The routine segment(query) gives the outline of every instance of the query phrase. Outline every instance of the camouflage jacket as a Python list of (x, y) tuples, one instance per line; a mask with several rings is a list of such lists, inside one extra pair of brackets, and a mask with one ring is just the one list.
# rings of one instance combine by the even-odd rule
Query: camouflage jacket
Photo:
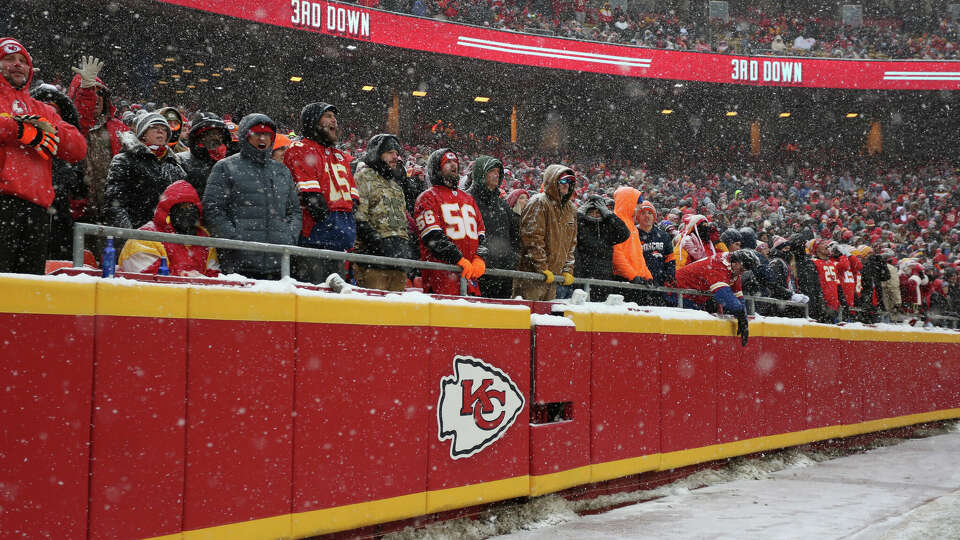
[(399, 183), (391, 179), (386, 179), (373, 169), (360, 161), (354, 177), (360, 196), (360, 205), (355, 215), (357, 222), (366, 221), (381, 238), (387, 238), (396, 236), (408, 239), (409, 233), (404, 194), (402, 187)]

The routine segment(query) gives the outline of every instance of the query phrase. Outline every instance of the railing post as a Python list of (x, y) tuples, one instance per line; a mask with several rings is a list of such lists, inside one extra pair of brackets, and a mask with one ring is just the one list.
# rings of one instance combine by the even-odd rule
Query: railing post
[(467, 296), (467, 290), (468, 284), (466, 279), (461, 276), (459, 279), (460, 287), (460, 296)]
[(290, 277), (291, 269), (291, 264), (290, 257), (291, 257), (289, 253), (285, 251), (285, 252), (281, 254), (281, 278), (286, 278)]
[(75, 222), (73, 230), (73, 244), (72, 248), (73, 266), (75, 268), (80, 268), (83, 266), (84, 256), (84, 236), (81, 225), (76, 223)]

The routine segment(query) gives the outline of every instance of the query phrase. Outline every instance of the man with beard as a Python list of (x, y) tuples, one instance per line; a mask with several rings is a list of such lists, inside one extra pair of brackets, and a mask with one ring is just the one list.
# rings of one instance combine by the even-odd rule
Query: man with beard
[[(359, 195), (350, 166), (350, 158), (335, 147), (340, 134), (337, 116), (339, 112), (335, 106), (321, 102), (306, 105), (300, 115), (301, 128), (304, 138), (292, 144), (284, 156), (284, 163), (290, 170), (297, 185), (303, 214), (301, 235), (298, 242), (300, 246), (337, 251), (346, 251), (354, 246), (356, 238), (356, 225), (354, 212), (359, 203)], [(298, 280), (316, 283), (323, 282), (331, 273), (343, 273), (343, 261), (302, 257), (294, 257), (294, 275)]]
[[(396, 136), (389, 134), (378, 134), (371, 138), (366, 151), (358, 163), (355, 177), (360, 197), (360, 202), (356, 213), (357, 233), (357, 252), (394, 258), (415, 259), (411, 247), (404, 192), (397, 166), (401, 148)], [(358, 284), (362, 287), (394, 291), (403, 291), (406, 284), (406, 271), (401, 268), (354, 264)]]
[[(503, 163), (494, 157), (482, 155), (475, 160), (467, 190), (474, 198), (484, 222), (489, 253), (487, 260), (495, 268), (513, 270), (517, 264), (518, 232), (518, 217), (500, 196), (500, 187), (503, 181), (504, 173)], [(509, 298), (512, 291), (512, 279), (484, 276), (477, 280), (483, 296), (490, 298)]]
[(76, 128), (63, 120), (52, 107), (33, 98), (28, 94), (33, 72), (32, 59), (23, 45), (13, 38), (0, 38), (0, 162), (2, 166), (0, 173), (0, 272), (43, 274), (45, 265), (45, 254), (50, 223), (47, 211), (55, 197), (52, 181), (52, 159), (56, 157), (68, 163), (74, 163), (83, 159), (87, 149), (87, 143)]
[(419, 196), (414, 209), (414, 218), (419, 236), (421, 260), (459, 265), (462, 269), (461, 275), (445, 271), (425, 270), (421, 271), (425, 291), (437, 294), (460, 295), (459, 277), (469, 281), (468, 292), (475, 295), (480, 293), (475, 280), (485, 274), (486, 266), (484, 258), (487, 254), (484, 222), (473, 197), (467, 192), (457, 189), (459, 181), (459, 158), (450, 148), (442, 148), (429, 155), (427, 166), (427, 175), (432, 187)]

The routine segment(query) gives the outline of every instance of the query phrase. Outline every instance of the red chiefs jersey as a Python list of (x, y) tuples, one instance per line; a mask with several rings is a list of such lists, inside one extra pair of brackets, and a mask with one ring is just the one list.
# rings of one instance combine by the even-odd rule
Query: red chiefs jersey
[[(284, 156), (284, 163), (290, 170), (299, 192), (316, 192), (324, 194), (329, 211), (351, 212), (354, 208), (354, 200), (359, 201), (359, 195), (350, 166), (350, 156), (338, 149), (324, 146), (310, 139), (302, 139), (291, 144)], [(308, 235), (314, 224), (313, 218), (304, 209), (303, 218), (303, 233)]]
[(834, 311), (839, 310), (840, 305), (838, 288), (841, 284), (840, 277), (842, 273), (846, 271), (846, 267), (838, 268), (838, 261), (831, 259), (824, 260), (815, 258), (814, 262), (817, 267), (822, 291), (826, 305)]
[[(696, 290), (713, 293), (723, 287), (729, 287), (738, 297), (742, 296), (742, 290), (741, 282), (739, 277), (734, 278), (729, 261), (730, 252), (723, 252), (691, 263), (676, 271), (677, 288)], [(701, 304), (709, 298), (701, 296), (691, 299)]]
[(862, 289), (860, 270), (862, 269), (862, 264), (855, 255), (840, 257), (847, 260), (846, 270), (842, 270), (842, 284), (843, 290), (848, 306), (854, 306), (856, 297)]
[(421, 240), (429, 233), (436, 230), (442, 231), (460, 250), (464, 258), (471, 260), (476, 256), (479, 243), (479, 237), (485, 234), (483, 219), (471, 194), (461, 190), (453, 190), (443, 186), (433, 186), (418, 197), (414, 211), (414, 217), (419, 235), (421, 258), (426, 261), (440, 262)]

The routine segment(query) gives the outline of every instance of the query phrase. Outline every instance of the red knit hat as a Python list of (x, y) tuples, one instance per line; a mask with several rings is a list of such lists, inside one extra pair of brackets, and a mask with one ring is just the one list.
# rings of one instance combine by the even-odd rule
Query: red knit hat
[(20, 53), (24, 55), (28, 64), (32, 71), (33, 65), (32, 58), (24, 46), (16, 39), (8, 37), (0, 38), (0, 59), (10, 54)]

